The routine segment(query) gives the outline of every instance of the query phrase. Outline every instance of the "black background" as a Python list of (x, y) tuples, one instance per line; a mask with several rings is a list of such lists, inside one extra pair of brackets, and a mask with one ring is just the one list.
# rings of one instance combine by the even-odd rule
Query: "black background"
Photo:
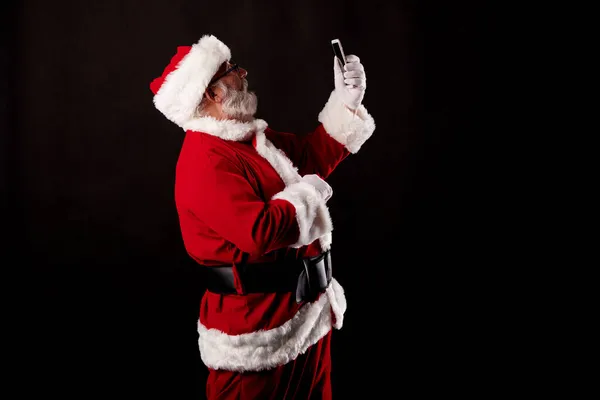
[(490, 217), (483, 205), (480, 168), (473, 160), (487, 156), (478, 138), (491, 135), (483, 74), (483, 53), (491, 44), (483, 39), (493, 26), (488, 14), (476, 2), (344, 1), (262, 2), (240, 1), (71, 1), (9, 3), (3, 14), (2, 100), (1, 181), (6, 272), (26, 272), (5, 282), (11, 311), (17, 315), (16, 370), (22, 396), (51, 395), (60, 398), (140, 398), (197, 399), (203, 396), (206, 371), (199, 358), (196, 341), (196, 322), (202, 283), (182, 244), (173, 196), (174, 172), (184, 133), (154, 108), (149, 83), (161, 73), (179, 45), (190, 45), (209, 32), (231, 47), (232, 59), (249, 71), (250, 88), (259, 96), (259, 116), (277, 130), (300, 133), (312, 130), (333, 86), (331, 38), (341, 38), (346, 54), (358, 54), (368, 75), (364, 103), (378, 125), (373, 136), (358, 153), (345, 160), (329, 179), (335, 194), (328, 203), (335, 226), (333, 247), (335, 275), (345, 289), (349, 305), (343, 329), (333, 333), (334, 396), (339, 399), (358, 392), (370, 393), (363, 398), (388, 398), (388, 393), (473, 393), (486, 374), (479, 365), (488, 350), (480, 349), (487, 309), (475, 298), (491, 279), (484, 255), (488, 238), (482, 228)]

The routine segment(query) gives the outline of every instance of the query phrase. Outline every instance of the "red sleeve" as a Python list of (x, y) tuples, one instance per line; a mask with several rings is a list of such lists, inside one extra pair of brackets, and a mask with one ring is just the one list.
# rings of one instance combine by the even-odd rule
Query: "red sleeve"
[(245, 177), (242, 168), (226, 158), (215, 154), (209, 154), (200, 168), (197, 185), (191, 186), (189, 190), (198, 193), (189, 193), (187, 206), (191, 212), (213, 230), (244, 252), (256, 255), (261, 255), (276, 249), (286, 247), (295, 242), (299, 234), (295, 216), (296, 212), (292, 204), (283, 200), (274, 200), (266, 202), (257, 194), (252, 186)]
[(267, 138), (278, 148), (285, 152), (288, 157), (297, 168), (300, 175), (313, 174), (317, 174), (324, 179), (328, 177), (331, 173), (342, 160), (347, 157), (350, 153), (344, 146), (329, 135), (325, 130), (321, 123), (313, 132), (306, 134), (296, 134), (274, 131), (268, 128), (265, 131)]
[(187, 200), (184, 207), (218, 234), (244, 252), (260, 256), (280, 248), (290, 247), (300, 247), (311, 243), (318, 238), (332, 230), (329, 214), (324, 212), (325, 202), (311, 185), (301, 182), (289, 186), (266, 202), (261, 198), (247, 179), (242, 167), (226, 157), (210, 153), (206, 158), (197, 175), (197, 184), (187, 186), (188, 193), (181, 193)]
[(354, 114), (348, 110), (333, 91), (318, 117), (320, 124), (313, 133), (298, 135), (287, 133), (276, 132), (268, 128), (264, 131), (268, 139), (278, 148), (285, 152), (288, 157), (298, 169), (299, 175), (312, 174), (317, 174), (324, 179), (331, 174), (338, 164), (350, 154), (358, 152), (363, 145), (372, 135), (375, 129), (375, 123), (373, 118), (362, 104)]

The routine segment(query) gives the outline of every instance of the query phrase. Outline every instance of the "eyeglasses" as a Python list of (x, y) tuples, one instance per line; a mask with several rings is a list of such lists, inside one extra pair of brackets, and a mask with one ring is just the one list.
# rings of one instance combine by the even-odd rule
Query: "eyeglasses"
[(215, 82), (227, 75), (233, 71), (239, 72), (239, 68), (238, 64), (234, 64), (222, 74), (215, 77), (209, 82), (208, 86), (212, 85)]

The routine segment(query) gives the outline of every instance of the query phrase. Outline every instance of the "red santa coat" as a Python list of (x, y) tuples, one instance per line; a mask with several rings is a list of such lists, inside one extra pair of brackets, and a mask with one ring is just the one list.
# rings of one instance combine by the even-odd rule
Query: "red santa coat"
[[(325, 180), (336, 166), (351, 153), (356, 153), (375, 129), (374, 120), (362, 105), (355, 116), (344, 107), (333, 93), (318, 118), (320, 123), (314, 132), (304, 136), (272, 131), (262, 119), (247, 123), (203, 117), (191, 120), (185, 126), (186, 133), (176, 170), (175, 197), (184, 244), (190, 256), (204, 266), (233, 265), (242, 261), (243, 253), (249, 253), (248, 263), (275, 261), (315, 255), (330, 248), (333, 227), (328, 208), (312, 186), (300, 181), (302, 175), (317, 174)], [(324, 294), (312, 303), (296, 304), (294, 293), (244, 293), (240, 284), (236, 295), (221, 295), (206, 291), (202, 299), (198, 325), (200, 353), (210, 372), (207, 388), (208, 398), (322, 398), (330, 396), (330, 332), (333, 327), (341, 329), (346, 305), (343, 288), (334, 278)]]

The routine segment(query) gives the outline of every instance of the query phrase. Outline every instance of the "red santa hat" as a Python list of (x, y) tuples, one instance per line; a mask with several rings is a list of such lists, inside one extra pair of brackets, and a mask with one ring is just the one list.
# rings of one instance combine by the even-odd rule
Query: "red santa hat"
[(223, 63), (230, 60), (231, 56), (230, 49), (213, 35), (204, 35), (198, 42), (191, 46), (179, 46), (176, 53), (161, 75), (151, 82), (150, 88), (154, 94), (153, 101), (157, 109), (171, 121), (183, 128), (186, 122), (192, 119), (195, 111), (210, 81)]

